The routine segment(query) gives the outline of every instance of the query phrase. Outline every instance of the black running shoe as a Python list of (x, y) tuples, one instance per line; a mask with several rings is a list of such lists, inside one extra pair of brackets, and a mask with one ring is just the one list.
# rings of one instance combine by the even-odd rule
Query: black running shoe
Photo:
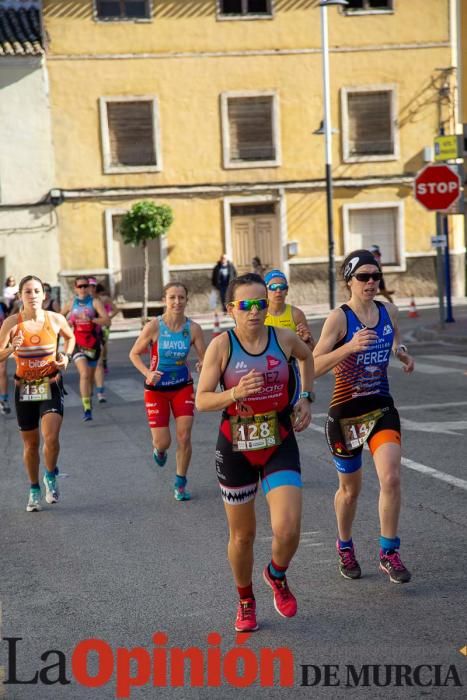
[(339, 541), (336, 542), (336, 547), (339, 557), (339, 571), (344, 578), (351, 579), (357, 579), (361, 577), (361, 569), (356, 559), (354, 547), (339, 548)]
[(411, 574), (402, 562), (399, 554), (397, 550), (388, 551), (385, 555), (382, 549), (380, 551), (380, 564), (379, 566), (380, 570), (388, 574), (391, 582), (400, 584), (409, 582), (411, 578)]

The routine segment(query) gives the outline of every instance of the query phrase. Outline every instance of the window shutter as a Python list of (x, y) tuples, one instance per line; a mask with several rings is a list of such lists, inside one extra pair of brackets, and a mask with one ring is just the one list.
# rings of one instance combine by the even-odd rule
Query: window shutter
[(245, 161), (266, 161), (275, 160), (276, 154), (273, 139), (272, 110), (273, 101), (271, 97), (249, 97), (247, 98), (229, 98), (228, 105), (229, 130), (230, 138), (230, 160), (234, 162)]
[(348, 101), (349, 141), (349, 156), (394, 154), (394, 146), (392, 130), (391, 101), (392, 92), (388, 91), (373, 91), (367, 93), (361, 92), (349, 93), (347, 97)]
[(152, 102), (138, 101), (136, 102), (107, 102), (107, 108), (111, 161), (110, 166), (132, 166), (157, 165), (153, 131), (153, 119)]
[(385, 208), (351, 209), (349, 213), (350, 241), (350, 249), (369, 249), (371, 245), (376, 244), (380, 246), (383, 265), (398, 264), (397, 241), (398, 219), (398, 208), (394, 207), (389, 207)]

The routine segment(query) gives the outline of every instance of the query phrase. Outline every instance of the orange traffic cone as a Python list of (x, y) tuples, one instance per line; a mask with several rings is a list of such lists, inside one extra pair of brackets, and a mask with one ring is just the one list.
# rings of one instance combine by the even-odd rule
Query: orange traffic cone
[(419, 314), (417, 310), (414, 298), (412, 294), (408, 316), (410, 318), (415, 318), (419, 316)]
[(214, 322), (212, 336), (213, 338), (219, 336), (221, 332), (220, 327), (219, 317), (217, 311), (215, 311), (214, 316)]

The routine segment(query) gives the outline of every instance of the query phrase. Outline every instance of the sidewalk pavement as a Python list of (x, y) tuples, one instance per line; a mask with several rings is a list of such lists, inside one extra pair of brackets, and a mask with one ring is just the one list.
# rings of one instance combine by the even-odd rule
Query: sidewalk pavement
[[(456, 323), (445, 324), (441, 329), (439, 322), (428, 322), (418, 326), (411, 332), (416, 340), (444, 340), (448, 342), (467, 343), (467, 296), (451, 300), (455, 313)], [(141, 328), (141, 318), (123, 318), (123, 314), (117, 314), (112, 323), (111, 338), (132, 337), (137, 337)], [(329, 312), (329, 304), (299, 304), (310, 322), (322, 320), (326, 318)], [(190, 318), (198, 323), (205, 331), (214, 331), (215, 313), (211, 312), (189, 314)], [(417, 311), (438, 308), (438, 298), (425, 297), (415, 299)], [(219, 329), (223, 330), (233, 327), (231, 316), (218, 311)], [(397, 298), (395, 301), (401, 313), (410, 311), (411, 298)], [(419, 323), (424, 320), (419, 318)]]

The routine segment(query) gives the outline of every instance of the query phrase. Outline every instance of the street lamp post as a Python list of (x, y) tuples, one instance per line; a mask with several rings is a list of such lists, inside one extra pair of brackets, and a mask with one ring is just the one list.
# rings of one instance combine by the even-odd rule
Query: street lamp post
[(335, 307), (336, 293), (335, 252), (333, 220), (333, 193), (332, 170), (332, 137), (330, 91), (329, 62), (327, 7), (336, 5), (344, 7), (348, 5), (347, 0), (321, 0), (320, 5), (322, 49), (323, 79), (324, 119), (325, 151), (325, 170), (327, 210), (329, 285), (329, 302), (331, 310)]

